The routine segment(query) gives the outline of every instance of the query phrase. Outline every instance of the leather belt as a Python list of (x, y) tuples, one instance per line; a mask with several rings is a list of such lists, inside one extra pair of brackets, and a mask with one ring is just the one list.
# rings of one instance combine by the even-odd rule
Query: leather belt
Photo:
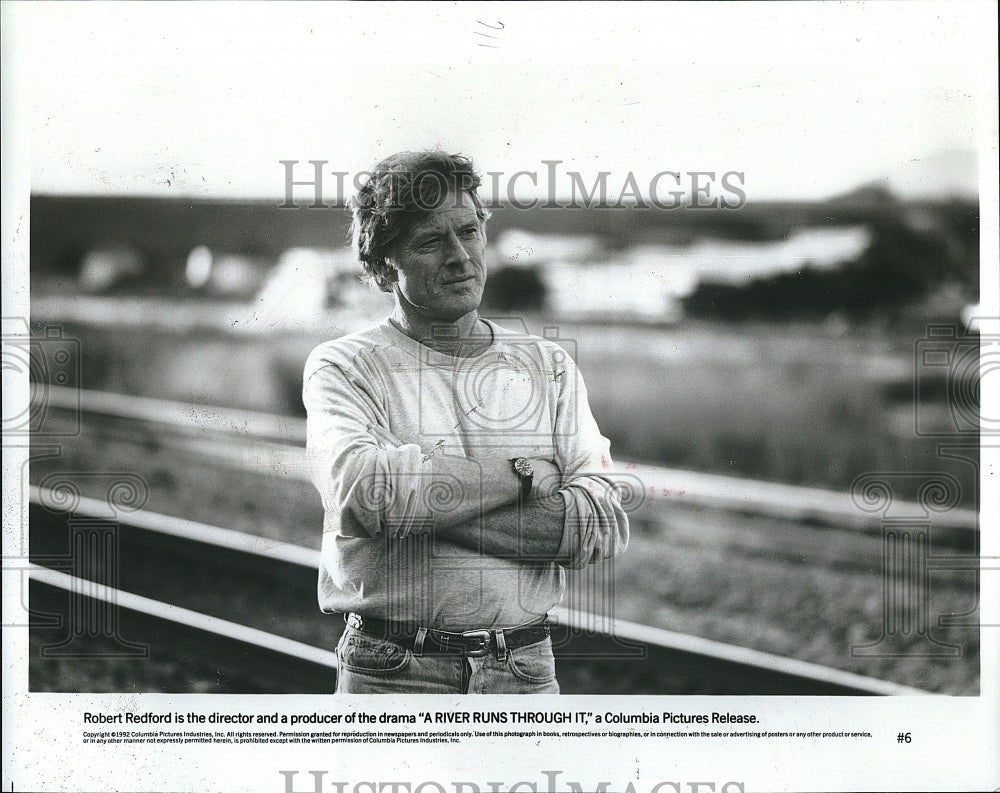
[(365, 633), (397, 643), (419, 655), (441, 653), (459, 653), (469, 657), (481, 657), (492, 654), (500, 661), (506, 661), (507, 651), (539, 642), (550, 636), (550, 626), (547, 615), (534, 621), (509, 628), (471, 630), (460, 632), (454, 632), (422, 627), (416, 628), (348, 612), (344, 617), (348, 625)]

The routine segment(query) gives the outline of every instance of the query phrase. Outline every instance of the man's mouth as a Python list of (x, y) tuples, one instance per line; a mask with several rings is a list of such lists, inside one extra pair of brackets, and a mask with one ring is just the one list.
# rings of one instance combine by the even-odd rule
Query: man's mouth
[(450, 285), (459, 283), (463, 283), (474, 279), (475, 275), (467, 275), (456, 278), (449, 279), (444, 281), (444, 285)]

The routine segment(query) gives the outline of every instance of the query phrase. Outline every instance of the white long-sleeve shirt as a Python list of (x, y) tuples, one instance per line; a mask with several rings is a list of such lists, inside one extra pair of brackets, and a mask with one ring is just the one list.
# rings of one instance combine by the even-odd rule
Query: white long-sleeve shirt
[[(533, 457), (553, 460), (562, 473), (561, 493), (565, 506), (564, 530), (558, 556), (567, 567), (580, 568), (620, 552), (628, 544), (628, 520), (610, 476), (612, 469), (608, 440), (602, 436), (591, 414), (583, 381), (570, 355), (554, 341), (508, 331), (488, 321), (493, 337), (488, 350), (474, 357), (452, 357), (409, 338), (386, 320), (372, 328), (322, 344), (312, 351), (305, 365), (303, 399), (308, 412), (307, 445), (314, 464), (313, 477), (325, 509), (318, 596), (323, 611), (354, 611), (370, 616), (447, 629), (513, 626), (544, 614), (562, 598), (566, 575), (558, 563), (492, 557), (449, 541), (433, 533), (434, 520), (467, 497), (459, 481), (433, 472), (434, 455), (475, 457)], [(373, 427), (387, 428), (403, 445), (381, 443)]]

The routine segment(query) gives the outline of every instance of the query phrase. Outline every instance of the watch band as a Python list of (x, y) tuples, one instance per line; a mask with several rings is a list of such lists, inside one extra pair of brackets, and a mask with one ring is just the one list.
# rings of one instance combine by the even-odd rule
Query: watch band
[(519, 478), (521, 483), (521, 499), (526, 500), (530, 494), (533, 484), (533, 469), (530, 462), (526, 458), (518, 457), (511, 460), (512, 466), (514, 471)]

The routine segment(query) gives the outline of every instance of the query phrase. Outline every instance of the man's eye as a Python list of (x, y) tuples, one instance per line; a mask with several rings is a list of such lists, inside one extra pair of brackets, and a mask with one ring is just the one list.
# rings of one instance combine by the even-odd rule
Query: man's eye
[(470, 238), (478, 236), (479, 232), (478, 228), (474, 227), (470, 227), (462, 231), (464, 237)]

